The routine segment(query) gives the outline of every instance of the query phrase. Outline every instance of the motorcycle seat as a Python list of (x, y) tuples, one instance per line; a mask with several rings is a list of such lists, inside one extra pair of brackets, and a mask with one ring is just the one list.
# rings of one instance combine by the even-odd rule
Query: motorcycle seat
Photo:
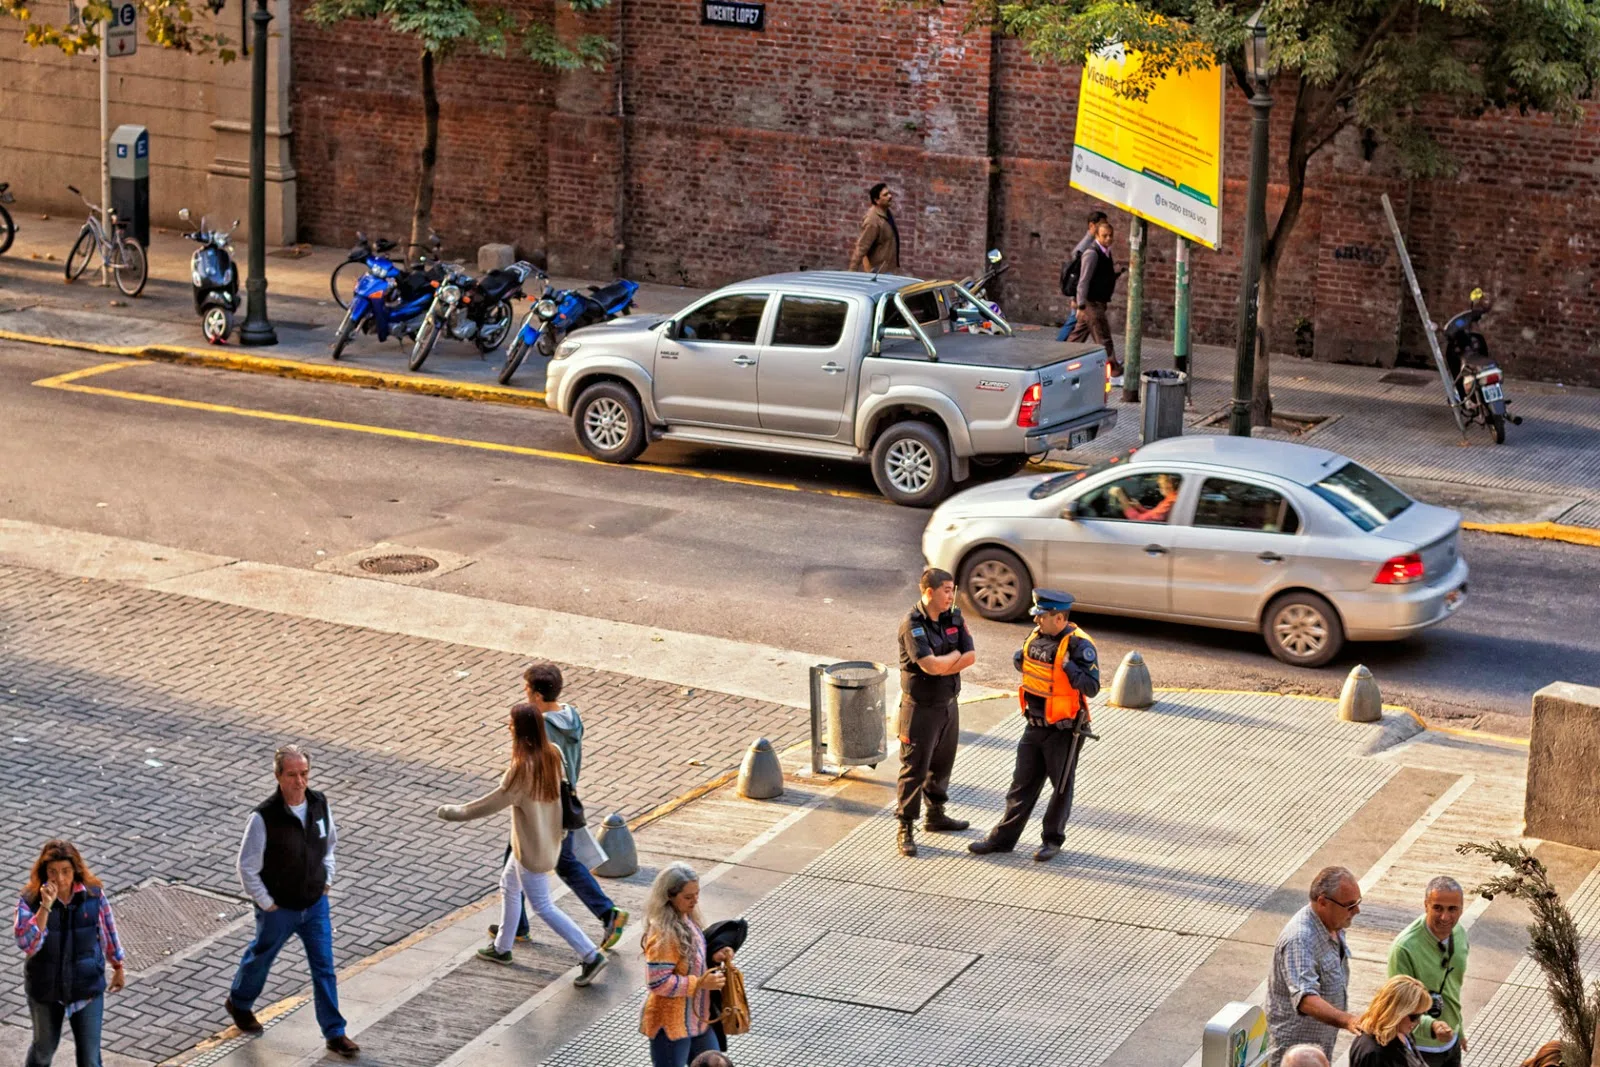
[(631, 283), (624, 280), (618, 280), (601, 287), (590, 287), (592, 298), (604, 307), (609, 308), (621, 300), (629, 296), (631, 289)]
[(514, 274), (504, 270), (498, 269), (488, 273), (480, 282), (480, 286), (487, 298), (492, 301), (502, 299), (521, 284), (521, 280)]

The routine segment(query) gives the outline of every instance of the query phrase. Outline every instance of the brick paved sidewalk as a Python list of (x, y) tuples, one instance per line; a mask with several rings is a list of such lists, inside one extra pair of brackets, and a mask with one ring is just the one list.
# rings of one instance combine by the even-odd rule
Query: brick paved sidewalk
[[(300, 740), (313, 752), (313, 786), (327, 792), (341, 829), (340, 872), (334, 895), (337, 963), (342, 967), (483, 896), (494, 887), (506, 828), (497, 818), (460, 826), (438, 823), (434, 807), (491, 789), (505, 758), (503, 710), (518, 697), (522, 657), (472, 647), (369, 631), (21, 568), (0, 566), (0, 713), (9, 739), (0, 752), (0, 776), (11, 785), (0, 802), (0, 864), (17, 882), (47, 836), (73, 838), (115, 895), (152, 881), (180, 883), (237, 899), (234, 859), (248, 809), (271, 791), (270, 752), (282, 740)], [(584, 797), (592, 813), (640, 814), (735, 766), (750, 738), (763, 733), (781, 744), (799, 736), (802, 715), (791, 708), (602, 671), (568, 669), (568, 695), (586, 714)], [(105, 1048), (148, 1061), (164, 1060), (225, 1026), (221, 1003), (249, 931), (236, 922), (210, 943), (131, 973), (128, 990), (107, 999)], [(306, 987), (303, 956), (292, 946), (277, 965), (262, 1005)], [(28, 1025), (18, 966), (0, 994), (0, 1023)], [(123, 926), (132, 926), (137, 907), (129, 904)], [(124, 937), (158, 933), (125, 928)]]

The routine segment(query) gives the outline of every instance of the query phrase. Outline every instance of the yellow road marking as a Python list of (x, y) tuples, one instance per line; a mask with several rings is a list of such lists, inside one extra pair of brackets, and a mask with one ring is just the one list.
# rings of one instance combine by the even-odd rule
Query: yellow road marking
[(1600, 529), (1573, 526), (1549, 522), (1492, 524), (1463, 522), (1462, 528), (1481, 532), (1545, 540), (1552, 540), (1592, 547), (1600, 547)]
[(609, 467), (792, 492), (887, 503), (881, 495), (850, 490), (809, 487), (788, 482), (652, 464), (613, 465), (586, 455), (322, 418), (78, 384), (80, 379), (134, 366), (149, 365), (137, 360), (104, 364), (34, 381), (39, 387), (171, 407), (331, 429), (545, 459)]

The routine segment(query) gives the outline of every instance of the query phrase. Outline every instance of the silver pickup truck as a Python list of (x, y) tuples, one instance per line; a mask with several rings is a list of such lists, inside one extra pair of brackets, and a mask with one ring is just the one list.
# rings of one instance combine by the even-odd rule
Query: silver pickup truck
[(1115, 424), (1116, 412), (1107, 406), (1106, 354), (1100, 346), (1057, 343), (1044, 331), (1019, 336), (999, 312), (956, 282), (842, 272), (801, 272), (760, 277), (720, 289), (670, 317), (630, 316), (575, 331), (559, 346), (547, 371), (547, 403), (573, 419), (578, 441), (589, 454), (608, 462), (629, 463), (656, 439), (869, 463), (879, 490), (900, 505), (932, 507), (970, 477), (1008, 477), (1036, 455), (1085, 443)]

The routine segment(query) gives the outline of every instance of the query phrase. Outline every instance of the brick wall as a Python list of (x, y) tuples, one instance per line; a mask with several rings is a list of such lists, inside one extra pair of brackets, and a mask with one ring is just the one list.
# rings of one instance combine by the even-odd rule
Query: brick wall
[[(1003, 307), (1022, 320), (1059, 321), (1064, 309), (1056, 274), (1095, 203), (1067, 187), (1078, 72), (1033, 61), (1020, 44), (966, 31), (966, 5), (882, 5), (873, 0), (769, 0), (765, 33), (699, 25), (700, 0), (628, 0), (595, 17), (561, 16), (561, 26), (608, 34), (620, 47), (609, 70), (555, 76), (524, 61), (461, 56), (441, 67), (442, 135), (435, 223), (458, 253), (491, 239), (548, 249), (552, 269), (603, 275), (615, 265), (634, 278), (706, 287), (774, 270), (834, 268), (845, 263), (872, 181), (894, 184), (906, 270), (927, 275), (971, 272), (993, 239), (1014, 263), (1001, 291)], [(1476, 283), (1497, 294), (1497, 311), (1484, 324), (1492, 349), (1512, 373), (1600, 385), (1600, 310), (1593, 291), (1600, 252), (1588, 226), (1600, 188), (1600, 117), (1570, 129), (1535, 116), (1437, 117), (1432, 124), (1462, 165), (1453, 179), (1407, 183), (1391, 153), (1348, 131), (1314, 160), (1305, 204), (1280, 268), (1274, 349), (1291, 352), (1296, 319), (1314, 322), (1318, 357), (1385, 363), (1427, 351), (1377, 199), (1386, 190), (1395, 203), (1436, 321), (1459, 309)], [(321, 30), (296, 18), (294, 95), (303, 238), (344, 244), (358, 225), (403, 233), (409, 213), (421, 119), (414, 54), (404, 40), (372, 26)], [(1202, 343), (1234, 341), (1251, 109), (1231, 82), (1226, 89), (1223, 251), (1192, 251), (1194, 337)], [(1145, 322), (1154, 335), (1171, 332), (1174, 243), (1170, 234), (1153, 227), (1148, 245)], [(1275, 218), (1286, 192), (1282, 179), (1291, 97), (1283, 92), (1274, 113), (1269, 217)], [(1124, 254), (1128, 217), (1112, 212)]]

